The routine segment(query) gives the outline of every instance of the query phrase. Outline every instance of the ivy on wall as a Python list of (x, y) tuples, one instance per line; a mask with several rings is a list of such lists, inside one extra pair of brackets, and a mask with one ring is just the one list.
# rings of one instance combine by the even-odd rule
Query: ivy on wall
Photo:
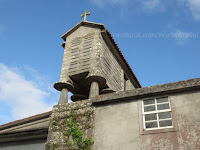
[(94, 112), (92, 108), (88, 106), (86, 107), (76, 107), (69, 110), (65, 110), (58, 112), (53, 112), (54, 114), (52, 118), (50, 127), (51, 129), (52, 135), (51, 140), (49, 140), (46, 144), (46, 150), (90, 150), (92, 145), (95, 143), (92, 139), (91, 134), (93, 126), (93, 122)]
[(78, 146), (79, 150), (86, 150), (90, 149), (91, 145), (93, 145), (94, 141), (93, 142), (91, 137), (89, 137), (84, 140), (83, 139), (83, 133), (77, 126), (73, 118), (71, 117), (69, 122), (71, 135), (73, 140), (76, 144)]

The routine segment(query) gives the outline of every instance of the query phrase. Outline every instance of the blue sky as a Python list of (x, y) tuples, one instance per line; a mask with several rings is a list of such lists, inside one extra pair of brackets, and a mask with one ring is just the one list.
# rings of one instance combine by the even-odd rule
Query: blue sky
[(59, 80), (63, 54), (63, 48), (60, 46), (63, 41), (60, 37), (75, 25), (83, 19), (79, 16), (86, 10), (90, 11), (91, 13), (87, 20), (92, 22), (103, 23), (113, 36), (119, 47), (132, 68), (143, 87), (166, 83), (195, 78), (199, 78), (200, 72), (199, 66), (200, 64), (200, 0), (145, 0), (141, 1), (137, 0), (66, 0), (61, 0), (57, 1), (53, 0), (0, 0), (0, 124), (51, 110), (52, 106), (58, 102), (60, 93), (53, 89), (53, 83)]

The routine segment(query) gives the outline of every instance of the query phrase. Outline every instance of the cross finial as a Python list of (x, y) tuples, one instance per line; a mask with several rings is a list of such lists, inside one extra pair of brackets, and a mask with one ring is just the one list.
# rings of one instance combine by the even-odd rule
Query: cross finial
[(85, 13), (80, 16), (83, 17), (84, 17), (84, 21), (86, 21), (86, 16), (92, 14), (90, 12), (86, 11), (85, 12)]

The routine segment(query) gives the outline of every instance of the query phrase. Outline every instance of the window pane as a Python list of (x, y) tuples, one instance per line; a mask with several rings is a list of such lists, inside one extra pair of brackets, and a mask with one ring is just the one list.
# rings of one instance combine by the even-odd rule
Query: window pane
[(159, 121), (160, 127), (172, 126), (172, 120), (166, 120), (164, 121)]
[(155, 105), (151, 106), (145, 106), (144, 108), (144, 112), (153, 111), (155, 111)]
[(168, 97), (162, 97), (164, 98), (159, 98), (155, 99), (157, 100), (157, 104), (158, 103), (168, 102)]
[(155, 104), (155, 100), (153, 99), (148, 99), (150, 100), (145, 100), (143, 101), (144, 105)]
[(157, 105), (157, 108), (158, 110), (169, 109), (169, 103), (165, 104), (163, 104)]
[(145, 116), (145, 121), (156, 120), (157, 120), (157, 118), (156, 114), (148, 114), (146, 115)]
[(164, 113), (159, 113), (158, 115), (160, 120), (161, 119), (171, 118), (171, 112), (162, 112)]
[(157, 122), (147, 122), (149, 123), (145, 123), (147, 129), (148, 128), (154, 128), (158, 127)]

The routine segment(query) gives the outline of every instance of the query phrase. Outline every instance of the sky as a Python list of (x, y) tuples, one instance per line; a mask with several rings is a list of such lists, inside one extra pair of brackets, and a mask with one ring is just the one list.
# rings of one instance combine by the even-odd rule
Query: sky
[(0, 0), (0, 124), (2, 124), (33, 115), (49, 111), (57, 104), (60, 93), (53, 88), (53, 84), (59, 80), (64, 49), (61, 47), (62, 41), (61, 36), (82, 20), (81, 15), (86, 10), (92, 13), (87, 18), (88, 21), (104, 24), (111, 33), (118, 45), (137, 77), (143, 87), (196, 78), (200, 77), (200, 71), (199, 67), (200, 63), (200, 0), (145, 0), (141, 1), (137, 0), (57, 0)]

